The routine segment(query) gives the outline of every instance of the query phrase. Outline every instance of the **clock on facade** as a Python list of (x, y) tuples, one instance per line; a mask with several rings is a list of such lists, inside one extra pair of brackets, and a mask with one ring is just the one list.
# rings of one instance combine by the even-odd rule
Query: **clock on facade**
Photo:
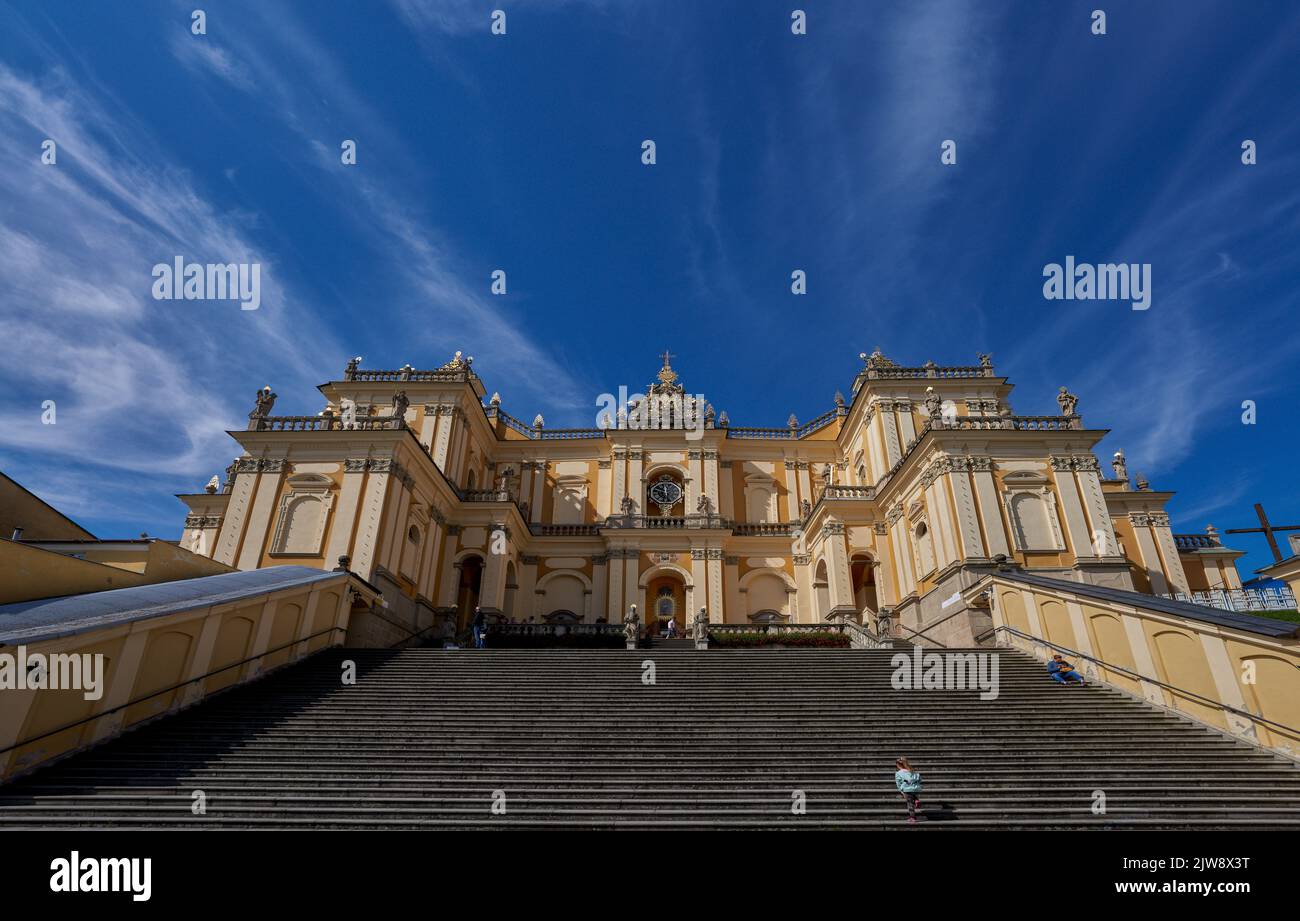
[(651, 485), (648, 491), (649, 498), (659, 506), (662, 514), (666, 515), (683, 497), (683, 491), (680, 485), (665, 474), (661, 479)]

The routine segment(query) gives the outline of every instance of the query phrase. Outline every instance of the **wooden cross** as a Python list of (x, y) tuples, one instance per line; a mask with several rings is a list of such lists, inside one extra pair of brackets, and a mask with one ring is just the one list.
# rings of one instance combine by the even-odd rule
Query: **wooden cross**
[(1300, 531), (1300, 525), (1294, 526), (1275, 526), (1271, 525), (1264, 511), (1262, 504), (1256, 503), (1254, 507), (1262, 527), (1247, 529), (1226, 529), (1224, 533), (1230, 534), (1249, 533), (1262, 533), (1266, 536), (1276, 562), (1281, 562), (1283, 557), (1275, 536), (1275, 532), (1290, 531)]

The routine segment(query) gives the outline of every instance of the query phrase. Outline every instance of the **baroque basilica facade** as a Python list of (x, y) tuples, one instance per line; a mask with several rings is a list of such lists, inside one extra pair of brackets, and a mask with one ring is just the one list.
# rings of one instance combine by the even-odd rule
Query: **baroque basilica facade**
[(1154, 595), (1239, 587), (1234, 551), (1223, 547), (1215, 534), (1174, 535), (1165, 508), (1172, 494), (1131, 480), (1120, 452), (1104, 471), (1094, 452), (1106, 431), (1084, 426), (1074, 395), (1060, 388), (1058, 416), (1017, 416), (1008, 401), (1013, 388), (984, 355), (969, 366), (903, 366), (876, 352), (866, 356), (849, 392), (815, 419), (768, 428), (739, 426), (684, 389), (667, 356), (643, 399), (603, 415), (594, 429), (547, 429), (540, 415), (528, 424), (508, 414), (461, 353), (437, 369), (366, 370), (354, 359), (340, 378), (320, 386), (325, 408), (315, 416), (274, 416), (274, 393), (260, 392), (246, 431), (231, 432), (243, 452), (204, 492), (179, 496), (190, 508), (180, 546), (242, 570), (290, 564), (351, 570), (382, 592), (385, 617), (408, 630), (451, 637), (463, 631), (477, 605), (495, 619), (540, 623), (620, 622), (634, 604), (648, 628), (687, 626), (702, 607), (712, 623), (816, 622), (848, 616), (878, 633), (970, 646), (988, 627), (987, 612), (966, 606), (960, 592), (999, 565)]

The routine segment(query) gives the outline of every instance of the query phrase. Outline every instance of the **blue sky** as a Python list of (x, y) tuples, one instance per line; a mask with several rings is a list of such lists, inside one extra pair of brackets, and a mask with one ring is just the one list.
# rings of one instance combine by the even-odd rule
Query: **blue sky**
[[(1276, 521), (1300, 519), (1295, 480), (1300, 231), (1300, 5), (1289, 2), (958, 2), (806, 2), (808, 35), (790, 34), (791, 2), (413, 0), (361, 3), (206, 2), (207, 36), (190, 34), (192, 2), (0, 3), (0, 338), (0, 468), (103, 536), (178, 536), (184, 510), (171, 493), (197, 490), (239, 452), (224, 430), (242, 427), (257, 387), (272, 384), (280, 413), (317, 412), (316, 384), (336, 376), (354, 353), (369, 367), (435, 366), (462, 348), (511, 414), (556, 425), (593, 425), (598, 394), (645, 386), (667, 346), (685, 383), (742, 424), (773, 425), (822, 413), (874, 346), (902, 363), (969, 364), (984, 350), (1016, 386), (1017, 413), (1055, 413), (1055, 388), (1069, 385), (1089, 426), (1112, 428), (1099, 453), (1122, 448), (1155, 487), (1179, 492), (1171, 507), (1176, 531), (1252, 525), (1251, 503), (1262, 500)], [(195, 262), (261, 262), (263, 305), (152, 300), (150, 269), (180, 254)], [(1070, 255), (1082, 262), (1151, 262), (1154, 303), (1144, 312), (1117, 301), (1045, 301), (1042, 267)], [(1269, 561), (1262, 539), (1245, 538), (1243, 571)], [(510, 293), (492, 297), (489, 274), (505, 269)], [(790, 294), (791, 270), (808, 272), (808, 295)], [(494, 7), (507, 11), (507, 35), (488, 33)], [(1241, 165), (1240, 143), (1257, 141), (1259, 165)], [(344, 138), (358, 142), (357, 166), (339, 163)], [(1091, 34), (1090, 11), (1107, 10), (1107, 35)], [(44, 138), (59, 144), (56, 166), (39, 163)], [(656, 140), (658, 164), (641, 165), (641, 141)], [(957, 141), (957, 165), (938, 162), (943, 140)], [(41, 401), (57, 403), (57, 425), (41, 425)], [(1243, 426), (1241, 402), (1256, 400), (1259, 421)]]

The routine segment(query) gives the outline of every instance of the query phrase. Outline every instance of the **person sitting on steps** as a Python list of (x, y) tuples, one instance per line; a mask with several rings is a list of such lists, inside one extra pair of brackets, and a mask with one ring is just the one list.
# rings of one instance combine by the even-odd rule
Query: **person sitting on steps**
[(896, 769), (895, 780), (898, 791), (906, 803), (908, 814), (908, 824), (916, 824), (916, 812), (919, 806), (919, 793), (922, 787), (922, 779), (920, 773), (913, 769), (908, 759), (899, 757), (896, 761)]
[(1083, 677), (1073, 668), (1072, 664), (1066, 662), (1060, 654), (1055, 654), (1047, 665), (1047, 672), (1052, 679), (1061, 684), (1077, 684), (1082, 685), (1084, 681)]

